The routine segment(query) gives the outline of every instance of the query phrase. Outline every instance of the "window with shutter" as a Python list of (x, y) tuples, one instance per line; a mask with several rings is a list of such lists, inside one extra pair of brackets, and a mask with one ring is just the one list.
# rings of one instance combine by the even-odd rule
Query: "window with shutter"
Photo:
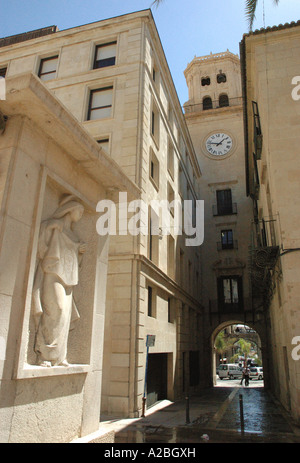
[(218, 215), (223, 215), (232, 214), (233, 211), (232, 206), (232, 198), (231, 191), (232, 190), (229, 189), (225, 190), (220, 190), (216, 192), (217, 196), (217, 209)]

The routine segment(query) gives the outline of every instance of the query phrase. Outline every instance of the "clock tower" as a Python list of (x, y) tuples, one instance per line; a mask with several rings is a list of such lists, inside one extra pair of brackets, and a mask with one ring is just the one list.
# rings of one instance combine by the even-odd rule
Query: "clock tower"
[[(213, 336), (226, 325), (251, 322), (252, 318), (248, 279), (248, 252), (252, 211), (252, 201), (246, 196), (243, 115), (240, 62), (239, 57), (228, 51), (194, 58), (188, 65), (184, 72), (189, 90), (189, 99), (184, 105), (185, 116), (202, 172), (200, 183), (200, 195), (205, 207), (204, 242), (201, 248), (201, 272), (203, 293), (202, 297), (205, 316), (205, 332), (207, 336), (203, 347), (209, 349), (214, 342)], [(215, 372), (215, 366), (212, 358), (210, 364), (211, 371), (210, 380)], [(204, 356), (209, 363), (210, 351)]]

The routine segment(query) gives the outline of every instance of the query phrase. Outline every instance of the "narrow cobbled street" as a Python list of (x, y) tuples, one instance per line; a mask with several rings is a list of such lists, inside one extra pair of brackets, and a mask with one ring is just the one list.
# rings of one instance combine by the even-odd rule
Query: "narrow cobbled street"
[(100, 424), (100, 430), (115, 430), (115, 443), (157, 443), (232, 443), (236, 442), (253, 443), (300, 443), (300, 429), (276, 400), (262, 387), (256, 387), (253, 383), (248, 387), (240, 386), (236, 380), (234, 386), (231, 383), (205, 390), (197, 396), (190, 397), (188, 402), (183, 400), (174, 403), (164, 400), (148, 410), (144, 418), (117, 420), (106, 418)]

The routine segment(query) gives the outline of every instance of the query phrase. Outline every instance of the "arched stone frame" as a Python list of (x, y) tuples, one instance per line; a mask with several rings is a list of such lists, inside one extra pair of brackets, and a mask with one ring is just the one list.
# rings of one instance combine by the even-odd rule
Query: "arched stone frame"
[(213, 105), (212, 98), (209, 96), (204, 96), (202, 100), (203, 110), (206, 110), (213, 109)]
[(225, 93), (221, 93), (219, 96), (219, 98), (218, 103), (220, 108), (224, 107), (228, 107), (229, 105), (229, 98), (227, 94)]
[[(210, 327), (211, 333), (207, 339), (209, 346), (207, 350), (207, 355), (210, 357), (209, 362), (209, 367), (211, 370), (211, 378), (210, 385), (213, 386), (216, 380), (216, 359), (214, 343), (217, 333), (227, 326), (234, 324), (245, 324), (255, 330), (259, 335), (261, 343), (262, 357), (264, 368), (264, 382), (265, 388), (269, 383), (268, 377), (269, 373), (269, 364), (267, 350), (267, 343), (264, 318), (263, 315), (260, 319), (256, 318), (256, 323), (248, 322), (250, 321), (245, 322), (245, 311), (240, 311), (242, 312), (223, 314), (220, 318), (220, 314), (216, 314)], [(246, 268), (246, 264), (242, 259), (229, 257), (224, 259), (220, 259), (212, 263), (211, 266), (215, 274), (215, 278), (223, 276), (238, 275), (244, 279), (246, 275), (245, 268)], [(244, 304), (248, 303), (244, 299)], [(243, 298), (245, 299), (244, 293)]]
[(246, 325), (253, 329), (258, 334), (260, 342), (260, 346), (262, 358), (262, 362), (264, 370), (264, 385), (266, 388), (268, 384), (269, 368), (267, 357), (267, 350), (266, 339), (264, 331), (262, 327), (254, 323), (248, 322), (246, 324), (242, 318), (237, 316), (236, 318), (232, 317), (227, 320), (222, 322), (215, 327), (212, 331), (210, 337), (210, 354), (211, 352), (210, 362), (212, 374), (212, 385), (215, 386), (216, 384), (216, 366), (217, 368), (216, 360), (216, 356), (215, 341), (218, 333), (227, 327), (232, 325), (241, 324)]

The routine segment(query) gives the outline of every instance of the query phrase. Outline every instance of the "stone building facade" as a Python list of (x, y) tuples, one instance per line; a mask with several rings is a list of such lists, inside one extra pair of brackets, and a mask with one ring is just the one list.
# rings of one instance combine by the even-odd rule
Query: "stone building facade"
[[(1, 436), (2, 441), (64, 441), (96, 430), (101, 413), (117, 416), (141, 416), (144, 392), (147, 335), (155, 335), (155, 345), (149, 348), (148, 367), (147, 404), (165, 398), (173, 400), (189, 388), (194, 389), (200, 386), (202, 315), (200, 300), (200, 246), (186, 246), (192, 232), (177, 233), (177, 210), (184, 210), (184, 200), (190, 200), (192, 224), (196, 224), (196, 200), (200, 199), (199, 182), (201, 172), (150, 9), (62, 31), (54, 27), (4, 39), (0, 43), (0, 68), (6, 82), (6, 100), (0, 102), (5, 130), (0, 136), (2, 169), (1, 174), (1, 295), (4, 306), (1, 340), (6, 344), (6, 355), (2, 357), (1, 405), (3, 414)], [(81, 316), (68, 338), (68, 364), (52, 364), (41, 347), (39, 352), (44, 361), (37, 365), (33, 354), (35, 330), (31, 310), (35, 297), (35, 271), (39, 249), (39, 231), (44, 221), (59, 230), (57, 206), (63, 194), (71, 194), (85, 205), (83, 217), (74, 227), (86, 245), (79, 272), (80, 282), (74, 291)], [(149, 207), (147, 220), (138, 223), (147, 233), (131, 234), (119, 220), (126, 201), (141, 200)], [(96, 204), (104, 199), (115, 206), (117, 228), (115, 236), (99, 236), (96, 229), (100, 214)], [(176, 200), (179, 208), (161, 212), (151, 200)], [(126, 219), (132, 219), (137, 203), (132, 203)], [(114, 220), (114, 207), (108, 221)]]
[[(216, 334), (230, 324), (245, 323), (259, 332), (266, 381), (288, 409), (299, 419), (299, 366), (292, 356), (293, 342), (297, 341), (299, 284), (297, 192), (299, 164), (297, 159), (299, 106), (293, 78), (298, 74), (296, 61), (299, 54), (299, 24), (246, 35), (241, 44), (241, 59), (229, 52), (194, 58), (184, 70), (190, 95), (183, 114), (150, 9), (61, 31), (54, 26), (0, 40), (0, 77), (5, 77), (5, 100), (0, 96), (0, 314), (1, 418), (0, 439), (4, 442), (65, 442), (98, 430), (100, 415), (141, 417), (144, 395), (148, 406), (160, 399), (174, 400), (200, 388), (214, 385), (214, 342)], [(204, 200), (204, 244), (201, 238), (202, 209), (197, 200)], [(68, 307), (68, 319), (61, 319), (58, 315), (62, 307)], [(50, 325), (47, 308), (60, 323)], [(187, 208), (192, 230), (183, 221)], [(174, 201), (174, 207), (163, 209), (165, 200)], [(57, 326), (61, 326), (59, 342), (54, 342)], [(156, 341), (147, 349), (149, 336)], [(145, 389), (146, 362), (149, 367)], [(64, 278), (72, 273), (73, 281)]]
[(253, 202), (253, 225), (251, 263), (251, 287), (254, 309), (257, 313), (262, 312), (268, 321), (269, 333), (269, 347), (272, 375), (270, 384), (274, 393), (299, 422), (300, 415), (299, 364), (297, 349), (300, 323), (299, 314), (300, 263), (299, 182), (300, 165), (299, 154), (299, 124), (300, 118), (299, 84), (300, 22), (258, 31), (244, 36), (241, 45), (241, 56), (245, 113), (247, 193)]
[[(249, 230), (252, 214), (251, 200), (246, 196), (246, 183), (244, 153), (243, 111), (240, 64), (239, 57), (228, 51), (195, 58), (188, 64), (184, 72), (189, 90), (189, 100), (184, 104), (185, 116), (202, 171), (200, 186), (205, 205), (205, 238), (202, 246), (201, 271), (203, 290), (202, 303), (205, 309), (205, 338), (203, 342), (206, 350), (205, 359), (205, 368), (208, 387), (212, 385), (216, 369), (214, 346), (216, 334), (227, 326), (239, 323), (254, 324), (250, 297), (248, 275), (248, 250), (250, 234)], [(256, 320), (255, 328), (262, 332), (262, 327), (258, 327)]]
[(1, 112), (7, 118), (1, 138), (1, 251), (0, 255), (1, 277), (1, 410), (1, 442), (66, 442), (76, 435), (88, 433), (98, 428), (102, 379), (102, 363), (105, 303), (108, 257), (108, 237), (95, 234), (97, 218), (96, 205), (99, 200), (107, 198), (107, 189), (113, 185), (127, 189), (132, 200), (138, 195), (138, 189), (94, 141), (71, 114), (34, 74), (27, 73), (6, 78), (6, 100), (1, 102)]

